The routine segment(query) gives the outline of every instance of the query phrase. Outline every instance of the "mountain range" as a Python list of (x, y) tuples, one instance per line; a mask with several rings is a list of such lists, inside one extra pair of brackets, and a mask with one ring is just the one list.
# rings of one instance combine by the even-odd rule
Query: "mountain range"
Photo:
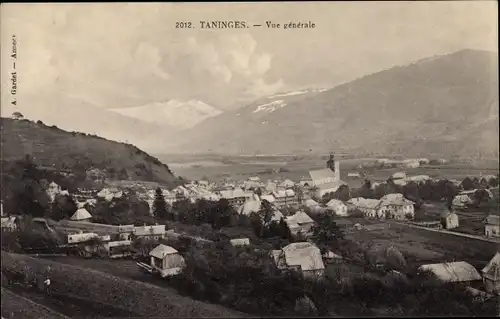
[(443, 156), (498, 157), (498, 53), (474, 50), (463, 50), (450, 54), (426, 58), (405, 66), (399, 66), (363, 77), (327, 90), (321, 89), (297, 91), (274, 95), (257, 101), (234, 111), (229, 111), (202, 121), (191, 130), (186, 130), (172, 143), (166, 143), (166, 149), (173, 152), (244, 154), (272, 154), (340, 151), (355, 154), (404, 154), (420, 156), (434, 154)]
[(404, 66), (397, 66), (327, 89), (314, 88), (277, 93), (233, 110), (223, 111), (200, 100), (181, 101), (174, 99), (131, 107), (113, 106), (101, 107), (63, 93), (27, 96), (14, 108), (10, 105), (2, 105), (2, 116), (7, 116), (18, 110), (27, 118), (34, 121), (40, 120), (49, 126), (55, 125), (62, 129), (93, 134), (112, 140), (133, 144), (152, 153), (197, 153), (242, 154), (293, 154), (340, 152), (356, 155), (375, 155), (404, 154), (418, 156), (429, 155), (471, 157), (498, 157), (498, 53), (475, 50), (463, 50), (454, 53), (426, 58)]
[(163, 102), (157, 102), (145, 105), (134, 107), (110, 109), (110, 111), (147, 122), (159, 125), (165, 125), (177, 129), (188, 129), (208, 118), (219, 115), (222, 111), (201, 101), (197, 100), (182, 101), (176, 100), (171, 100)]

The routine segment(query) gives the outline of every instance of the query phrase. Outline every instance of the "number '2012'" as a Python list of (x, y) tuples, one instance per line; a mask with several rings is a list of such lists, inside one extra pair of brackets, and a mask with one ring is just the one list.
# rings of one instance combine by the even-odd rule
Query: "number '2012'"
[(190, 22), (176, 22), (176, 26), (174, 27), (179, 28), (190, 28), (192, 27), (192, 23)]

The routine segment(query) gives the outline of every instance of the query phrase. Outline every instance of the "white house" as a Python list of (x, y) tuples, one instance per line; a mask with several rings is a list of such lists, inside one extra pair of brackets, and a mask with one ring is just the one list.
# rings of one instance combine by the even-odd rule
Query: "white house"
[(351, 205), (352, 207), (357, 209), (363, 213), (365, 217), (374, 218), (385, 218), (385, 207), (380, 207), (379, 205), (380, 201), (375, 199), (368, 199), (359, 197), (357, 198), (351, 198), (347, 203)]
[(235, 239), (231, 239), (230, 241), (231, 245), (235, 247), (242, 246), (246, 246), (250, 245), (250, 239), (248, 238), (239, 238)]
[(392, 194), (388, 194), (381, 198), (380, 203), (380, 207), (385, 207), (386, 212), (386, 217), (395, 219), (399, 220), (410, 219), (414, 219), (414, 202), (404, 198), (403, 194), (394, 193)]
[(166, 245), (160, 244), (150, 252), (151, 262), (151, 266), (155, 272), (159, 272), (162, 277), (165, 277), (179, 274), (185, 266), (185, 260), (176, 249)]
[(500, 237), (500, 216), (498, 215), (489, 215), (485, 220), (485, 236), (488, 237)]
[(326, 205), (326, 206), (334, 211), (337, 216), (339, 216), (343, 217), (348, 216), (347, 205), (341, 201), (336, 199), (331, 199)]
[(441, 215), (441, 220), (444, 228), (447, 229), (452, 229), (458, 227), (459, 227), (459, 218), (457, 214), (453, 212), (446, 210)]
[(1, 217), (1, 230), (6, 232), (15, 231), (18, 227), (18, 221), (16, 216), (9, 216), (5, 217)]
[(79, 208), (70, 218), (70, 220), (79, 221), (89, 221), (91, 220), (92, 216), (85, 208)]
[(297, 211), (294, 215), (288, 216), (285, 220), (292, 234), (296, 236), (299, 232), (305, 235), (309, 235), (314, 227), (315, 223), (313, 219), (303, 211)]
[(499, 295), (500, 293), (500, 252), (497, 252), (493, 258), (490, 261), (482, 270), (483, 284), (484, 282), (485, 290), (489, 293)]
[(278, 269), (291, 269), (302, 273), (305, 278), (316, 278), (321, 277), (324, 273), (325, 267), (323, 262), (321, 253), (319, 248), (313, 244), (308, 242), (300, 242), (287, 245), (280, 250), (272, 250), (271, 255)]
[(166, 225), (145, 225), (143, 226), (135, 226), (134, 229), (133, 234), (133, 238), (137, 239), (140, 238), (148, 239), (157, 240), (161, 239), (165, 237), (166, 229)]
[(452, 206), (462, 208), (467, 206), (465, 205), (471, 204), (472, 202), (472, 200), (469, 195), (465, 194), (459, 194), (454, 197), (452, 201)]
[(57, 184), (55, 182), (51, 182), (49, 185), (47, 190), (46, 191), (51, 201), (54, 201), (56, 195), (60, 193), (61, 191), (61, 187)]

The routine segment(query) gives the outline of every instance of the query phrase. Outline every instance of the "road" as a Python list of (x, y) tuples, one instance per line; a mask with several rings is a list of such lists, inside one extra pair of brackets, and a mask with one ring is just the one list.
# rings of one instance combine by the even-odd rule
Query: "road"
[(429, 231), (447, 234), (463, 237), (479, 240), (492, 243), (500, 244), (500, 239), (488, 238), (481, 236), (477, 236), (468, 234), (449, 231), (445, 230), (441, 230), (430, 228), (414, 225), (406, 223), (396, 222), (395, 221), (396, 224), (408, 227), (426, 230)]

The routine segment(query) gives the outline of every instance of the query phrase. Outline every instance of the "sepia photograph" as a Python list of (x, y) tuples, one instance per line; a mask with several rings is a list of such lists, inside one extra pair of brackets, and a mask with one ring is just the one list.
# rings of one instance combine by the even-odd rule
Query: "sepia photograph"
[(131, 318), (404, 317), (500, 317), (500, 254), (498, 1), (358, 1), (59, 3), (2, 3), (0, 7), (1, 153), (1, 319)]

